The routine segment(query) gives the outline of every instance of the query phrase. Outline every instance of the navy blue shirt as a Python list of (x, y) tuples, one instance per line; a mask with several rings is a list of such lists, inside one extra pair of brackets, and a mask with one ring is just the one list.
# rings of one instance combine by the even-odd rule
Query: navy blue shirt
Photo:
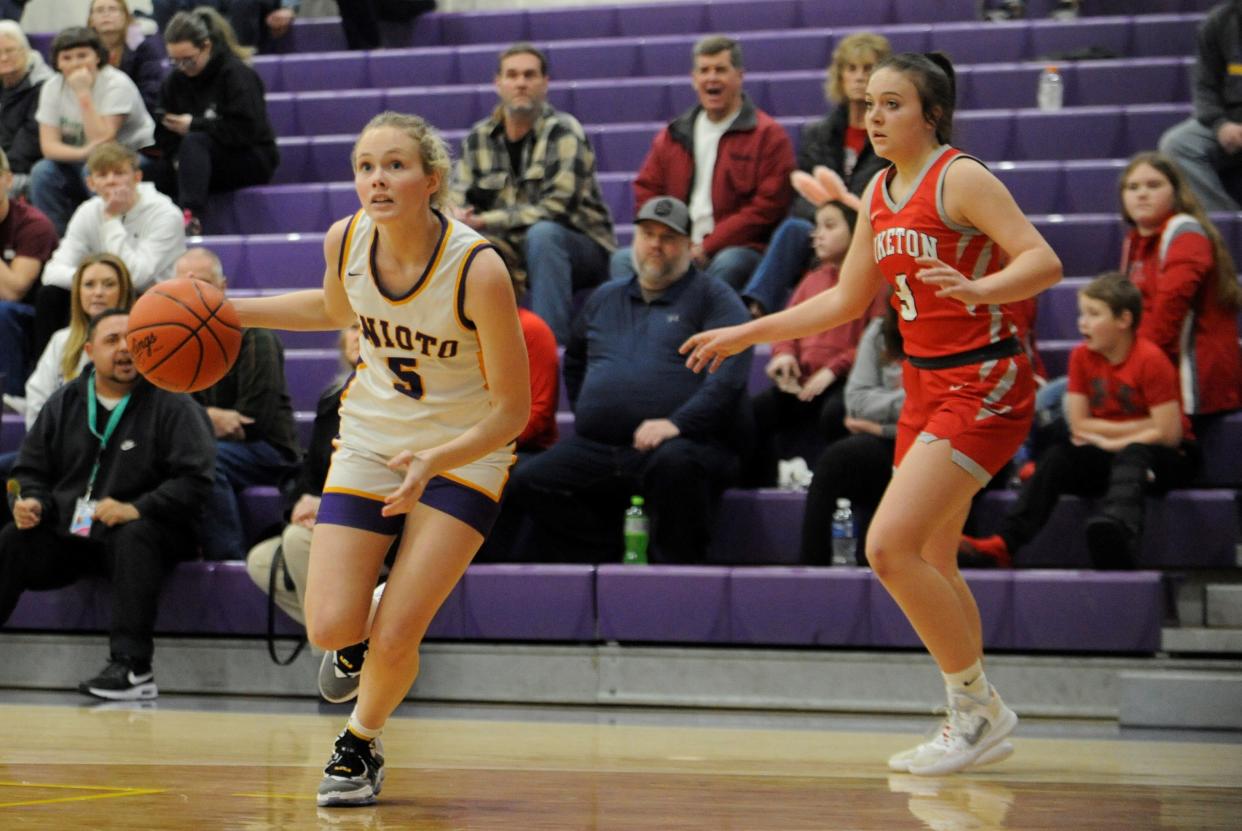
[(575, 414), (574, 433), (589, 439), (615, 445), (630, 445), (638, 425), (646, 419), (670, 419), (687, 439), (724, 440), (730, 433), (739, 401), (744, 394), (751, 360), (751, 349), (729, 358), (715, 374), (691, 372), (677, 349), (691, 335), (704, 330), (743, 323), (750, 318), (738, 295), (729, 286), (692, 268), (650, 304), (643, 299), (637, 278), (609, 281), (598, 287), (584, 305), (564, 354), (563, 375)]

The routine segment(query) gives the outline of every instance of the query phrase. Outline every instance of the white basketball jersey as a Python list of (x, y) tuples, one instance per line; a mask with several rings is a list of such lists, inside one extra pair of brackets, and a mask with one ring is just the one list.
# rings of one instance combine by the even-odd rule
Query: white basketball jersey
[[(375, 274), (378, 230), (363, 210), (350, 220), (343, 242), (338, 275), (361, 325), (360, 360), (355, 376), (342, 397), (340, 439), (345, 444), (389, 457), (403, 450), (418, 451), (449, 442), (485, 417), (491, 406), (482, 351), (474, 324), (465, 318), (465, 280), (474, 257), (491, 244), (467, 226), (439, 214), (441, 233), (424, 273), (404, 296), (391, 297), (381, 288)], [(478, 461), (501, 474), (498, 482), (491, 474), (460, 476), (493, 495), (498, 494), (513, 458), (511, 445)]]

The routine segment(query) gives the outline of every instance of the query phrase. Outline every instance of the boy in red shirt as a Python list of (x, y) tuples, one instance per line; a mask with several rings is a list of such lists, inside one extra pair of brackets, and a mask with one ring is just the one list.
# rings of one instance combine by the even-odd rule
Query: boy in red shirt
[(1088, 549), (1096, 568), (1132, 568), (1143, 528), (1144, 498), (1148, 492), (1163, 493), (1187, 483), (1193, 474), (1196, 454), (1190, 423), (1182, 411), (1176, 370), (1158, 346), (1136, 334), (1142, 315), (1142, 297), (1138, 288), (1121, 274), (1108, 273), (1091, 282), (1078, 295), (1078, 325), (1085, 341), (1071, 353), (1067, 397), (1070, 439), (1046, 451), (997, 535), (979, 539), (963, 536), (961, 554), (1009, 567), (1013, 555), (1042, 529), (1062, 492), (1097, 498), (1097, 509), (1086, 524)]

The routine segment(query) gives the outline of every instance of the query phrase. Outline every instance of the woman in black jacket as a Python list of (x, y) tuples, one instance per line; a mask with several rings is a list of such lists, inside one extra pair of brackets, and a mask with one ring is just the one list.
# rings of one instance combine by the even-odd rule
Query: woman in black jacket
[(10, 20), (2, 20), (0, 24), (0, 145), (7, 157), (15, 180), (10, 192), (13, 196), (24, 193), (32, 165), (42, 157), (38, 125), (34, 117), (43, 81), (55, 74), (36, 50), (32, 50), (20, 25)]
[(269, 182), (280, 160), (267, 112), (264, 87), (257, 73), (246, 63), (252, 51), (239, 46), (228, 22), (212, 9), (203, 6), (191, 12), (176, 13), (163, 34), (169, 61), (174, 69), (163, 82), (157, 114), (160, 118), (156, 138), (161, 154), (154, 176), (157, 186), (185, 208), (188, 234), (202, 234), (200, 216), (210, 192), (221, 192)]
[[(873, 66), (891, 53), (891, 46), (885, 36), (861, 31), (845, 38), (835, 47), (825, 83), (826, 100), (837, 106), (826, 117), (804, 126), (799, 142), (797, 163), (799, 170), (809, 173), (817, 166), (826, 167), (839, 176), (848, 191), (860, 196), (874, 174), (888, 164), (872, 150), (864, 125), (866, 84)], [(777, 227), (763, 258), (742, 293), (754, 317), (783, 308), (786, 296), (805, 272), (811, 255), (810, 240), (816, 207), (800, 195), (795, 198), (790, 217)]]

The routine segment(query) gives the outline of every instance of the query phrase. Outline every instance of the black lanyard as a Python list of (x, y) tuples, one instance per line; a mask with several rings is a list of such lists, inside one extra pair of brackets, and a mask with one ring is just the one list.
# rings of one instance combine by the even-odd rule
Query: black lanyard
[(97, 401), (94, 375), (95, 371), (92, 366), (87, 383), (88, 390), (87, 402), (88, 426), (92, 434), (100, 440), (100, 445), (91, 471), (86, 490), (85, 498), (89, 500), (92, 494), (94, 484), (100, 468), (102, 456), (108, 442), (121, 418), (130, 398), (131, 393), (127, 393), (113, 409), (102, 434), (97, 429)]

